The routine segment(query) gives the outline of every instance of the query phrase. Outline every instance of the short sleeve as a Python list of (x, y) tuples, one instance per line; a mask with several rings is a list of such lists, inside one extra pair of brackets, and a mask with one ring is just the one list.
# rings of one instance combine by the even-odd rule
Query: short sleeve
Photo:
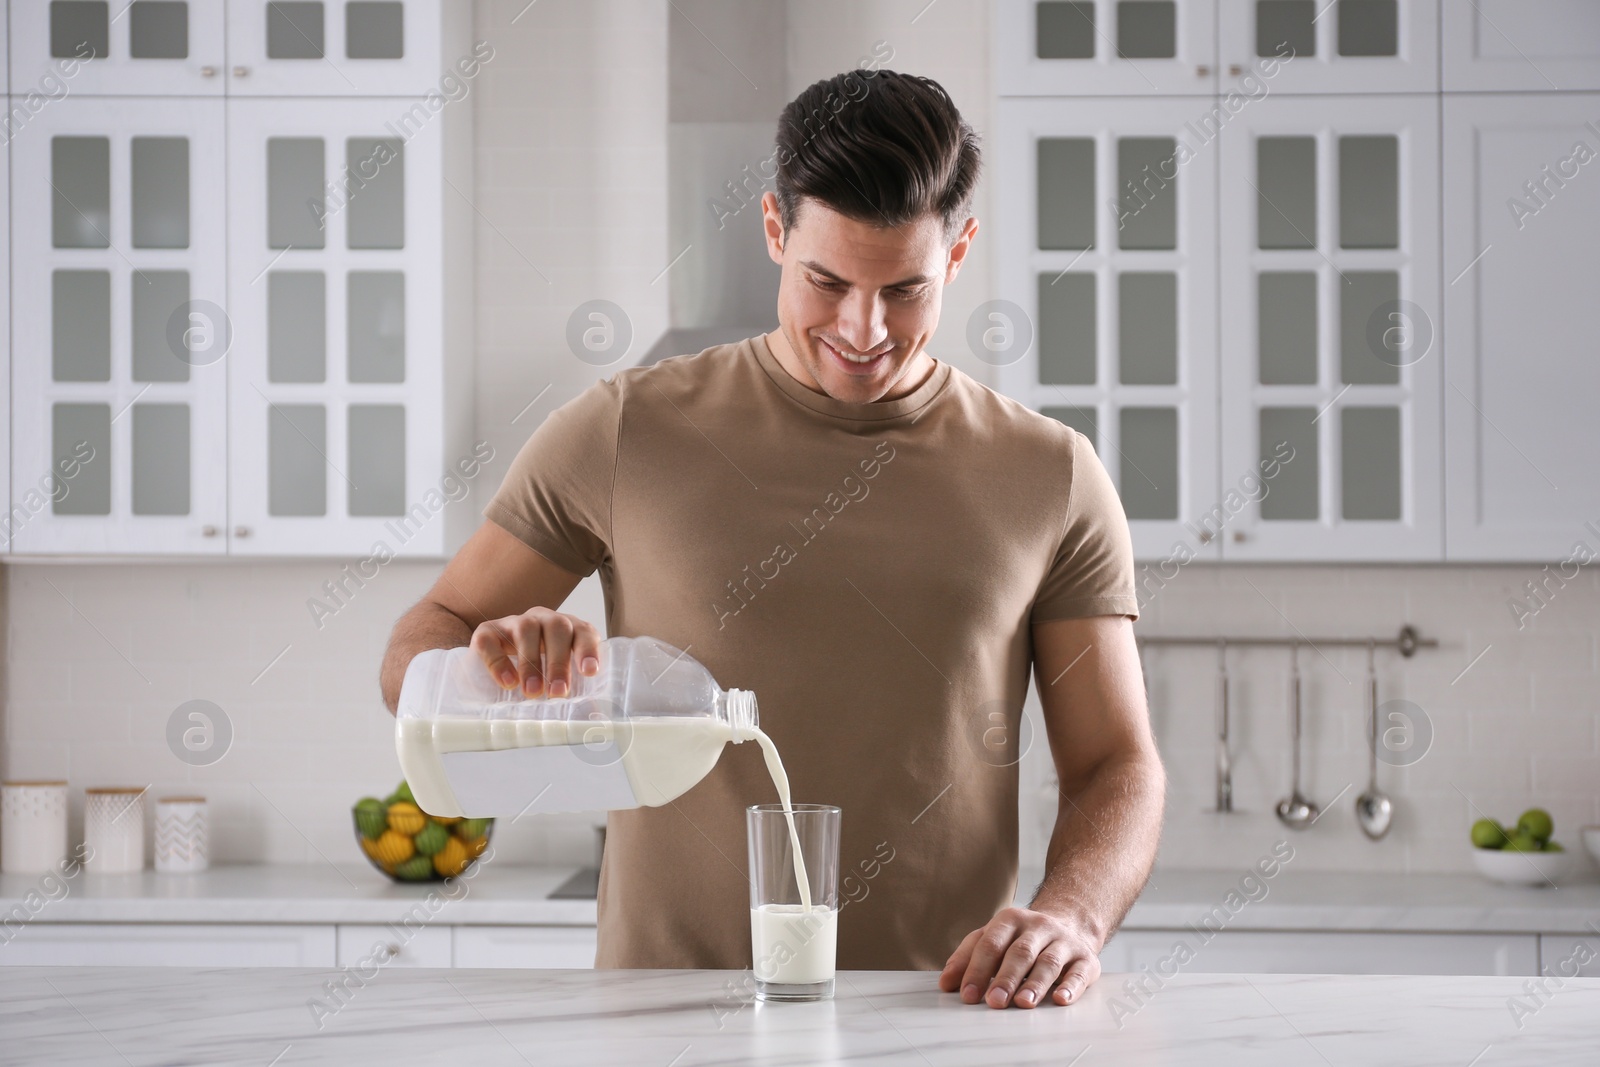
[(1072, 468), (1063, 533), (1051, 566), (1039, 587), (1030, 616), (1030, 622), (1104, 615), (1138, 616), (1132, 546), (1125, 514), (1113, 484), (1086, 437), (1073, 430)]
[(498, 490), (482, 513), (562, 569), (584, 577), (593, 572), (609, 554), (611, 541), (611, 511), (622, 410), (620, 386), (611, 380), (598, 382), (550, 414), (519, 450)]

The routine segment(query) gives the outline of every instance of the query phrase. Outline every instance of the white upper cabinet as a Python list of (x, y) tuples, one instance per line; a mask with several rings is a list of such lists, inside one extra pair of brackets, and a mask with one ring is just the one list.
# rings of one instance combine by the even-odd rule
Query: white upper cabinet
[[(213, 553), (224, 550), (226, 420), (225, 218), (222, 199), (213, 192), (224, 184), (223, 101), (200, 99), (133, 100), (68, 98), (43, 109), (12, 142), (12, 259), (28, 266), (13, 277), (13, 505), (23, 503), (31, 513), (14, 538), (15, 552)], [(46, 485), (49, 502), (34, 514), (23, 493)]]
[(227, 0), (228, 89), (229, 95), (272, 96), (419, 95), (438, 88), (445, 69), (468, 54), (459, 11), (447, 18), (443, 6), (461, 0)]
[(1441, 560), (1439, 268), (1437, 96), (1271, 99), (1252, 105), (1223, 131), (1220, 181), (1222, 472), (1224, 484), (1278, 459), (1259, 499), (1250, 502), (1224, 543), (1224, 557), (1237, 560)]
[(1215, 90), (1215, 0), (999, 0), (994, 66), (1001, 96), (1060, 95), (1211, 95)]
[(11, 94), (72, 95), (221, 95), (225, 86), (224, 6), (218, 0), (28, 0), (11, 5)]
[[(1220, 86), (1223, 92), (1237, 92), (1247, 97), (1276, 93), (1372, 93), (1435, 92), (1438, 88), (1438, 0), (1218, 0)], [(1262, 70), (1269, 57), (1280, 59), (1281, 68), (1272, 73)]]
[(1443, 88), (1447, 91), (1522, 90), (1600, 90), (1600, 4), (1592, 0), (1442, 0)]
[(273, 101), (230, 101), (229, 168), (231, 182), (229, 300), (234, 330), (229, 389), (232, 543), (233, 554), (366, 554), (380, 538), (398, 555), (441, 554), (443, 520), (424, 501), (452, 457), (444, 457), (443, 211), (442, 122), (423, 122), (404, 142), (392, 134), (405, 100), (321, 101), (316, 108), (285, 108)]
[(1119, 490), (1140, 558), (1166, 559), (1182, 540), (1190, 557), (1216, 555), (1215, 530), (1207, 534), (1202, 520), (1217, 504), (1216, 433), (1215, 145), (1208, 148), (1183, 126), (1187, 110), (1154, 100), (1040, 100), (1001, 100), (998, 155), (1005, 160), (997, 202), (1000, 293), (988, 326), (1013, 344), (994, 353), (1001, 391), (1087, 434)]
[(1571, 561), (1578, 542), (1600, 549), (1600, 430), (1596, 429), (1600, 378), (1594, 331), (1600, 240), (1600, 94), (1522, 94), (1499, 96), (1448, 95), (1444, 102), (1444, 277), (1445, 335), (1449, 343), (1446, 400), (1447, 555), (1450, 560)]

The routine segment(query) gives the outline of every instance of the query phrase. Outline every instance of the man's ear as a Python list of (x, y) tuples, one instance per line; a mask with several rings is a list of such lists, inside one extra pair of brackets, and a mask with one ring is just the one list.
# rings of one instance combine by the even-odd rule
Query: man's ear
[(764, 232), (769, 258), (781, 266), (783, 262), (783, 250), (785, 235), (778, 203), (775, 193), (768, 191), (763, 193), (761, 203)]
[(966, 222), (960, 235), (948, 253), (946, 285), (954, 281), (979, 229), (979, 223), (976, 217), (970, 217)]

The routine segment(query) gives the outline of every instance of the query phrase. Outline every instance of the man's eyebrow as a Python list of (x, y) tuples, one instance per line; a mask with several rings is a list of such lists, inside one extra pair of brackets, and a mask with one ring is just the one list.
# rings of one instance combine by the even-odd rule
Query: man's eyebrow
[[(844, 279), (817, 262), (808, 260), (800, 262), (802, 266), (815, 273), (823, 275), (833, 280), (850, 284)], [(918, 275), (890, 284), (884, 288), (902, 288), (925, 283), (934, 279), (928, 275)]]

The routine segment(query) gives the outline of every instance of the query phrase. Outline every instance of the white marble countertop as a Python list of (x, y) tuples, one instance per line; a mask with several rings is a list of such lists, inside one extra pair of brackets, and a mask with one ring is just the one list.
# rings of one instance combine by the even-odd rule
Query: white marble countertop
[[(1264, 884), (1265, 892), (1229, 920), (1231, 930), (1340, 930), (1594, 934), (1600, 923), (1600, 881), (1574, 882), (1556, 889), (1501, 886), (1469, 874), (1398, 875), (1284, 870)], [(401, 885), (389, 881), (367, 866), (223, 865), (198, 874), (93, 875), (86, 871), (65, 882), (67, 894), (44, 904), (32, 917), (41, 922), (132, 922), (383, 923), (398, 920), (439, 884)], [(448, 924), (595, 925), (597, 908), (591, 900), (547, 900), (548, 894), (575, 871), (574, 867), (490, 865), (462, 882), (465, 894), (446, 903), (437, 920)], [(1179, 929), (1223, 903), (1230, 890), (1239, 888), (1240, 870), (1158, 870), (1122, 926), (1127, 929)], [(8, 911), (42, 886), (39, 877), (0, 874), (0, 912)], [(1038, 881), (1038, 871), (1023, 871), (1018, 894), (1024, 901)]]
[(735, 994), (748, 971), (541, 971), (390, 969), (352, 987), (333, 1013), (309, 1010), (341, 972), (293, 969), (32, 967), (0, 970), (0, 1062), (33, 1064), (182, 1063), (261, 1065), (442, 1063), (518, 1067), (545, 1063), (682, 1067), (710, 1064), (909, 1064), (1046, 1063), (1079, 1067), (1156, 1064), (1228, 1065), (1343, 1064), (1459, 1067), (1528, 1064), (1593, 1066), (1600, 1041), (1600, 979), (1568, 979), (1519, 1021), (1507, 1008), (1529, 978), (1179, 974), (1134, 1006), (1117, 975), (1104, 976), (1075, 1006), (997, 1011), (938, 992), (933, 972), (840, 972), (832, 1001), (798, 1004), (755, 1003)]

